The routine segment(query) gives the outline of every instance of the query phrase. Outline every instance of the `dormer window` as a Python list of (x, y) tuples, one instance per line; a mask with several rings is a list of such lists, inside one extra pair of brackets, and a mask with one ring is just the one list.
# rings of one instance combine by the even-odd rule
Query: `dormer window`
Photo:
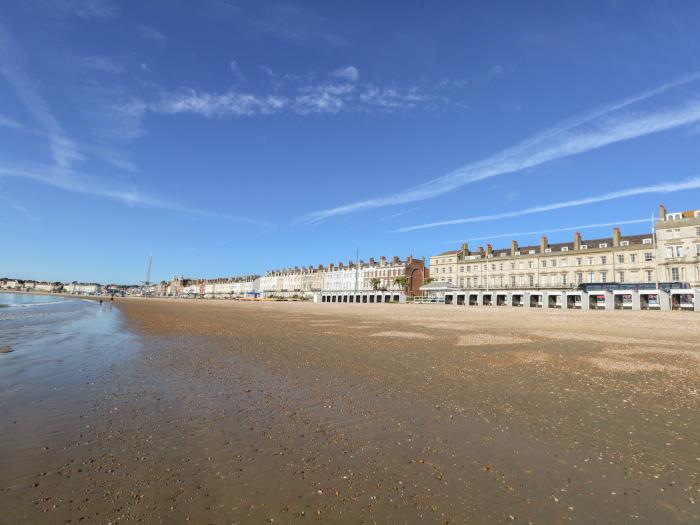
[(652, 244), (652, 239), (650, 238), (646, 238), (642, 240), (643, 244)]
[(515, 254), (516, 256), (520, 256), (521, 254), (521, 252), (520, 251), (516, 251)]
[(505, 257), (507, 254), (505, 252), (501, 252), (500, 255), (500, 257)]
[(569, 247), (565, 246), (561, 248), (561, 251), (565, 252), (569, 251)]
[(527, 252), (530, 254), (534, 254), (536, 253), (534, 249), (532, 249)]
[(551, 251), (551, 248), (546, 248), (544, 251), (544, 253), (551, 253), (552, 249)]
[(608, 246), (608, 244), (606, 243), (600, 243), (599, 246), (599, 248), (607, 248)]
[(581, 250), (586, 250), (588, 249), (588, 245), (587, 244), (583, 244), (582, 246), (581, 244)]
[(626, 240), (625, 241), (621, 241), (621, 246), (629, 246), (630, 244), (630, 242)]

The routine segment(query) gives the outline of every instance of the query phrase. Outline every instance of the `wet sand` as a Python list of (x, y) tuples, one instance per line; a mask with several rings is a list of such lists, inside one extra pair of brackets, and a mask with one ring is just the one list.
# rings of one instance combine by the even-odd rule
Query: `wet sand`
[(471, 309), (437, 305), (335, 305), (300, 303), (249, 303), (128, 299), (115, 301), (138, 334), (143, 349), (90, 378), (53, 435), (26, 433), (20, 460), (6, 462), (0, 474), (0, 523), (294, 523), (308, 521), (354, 523), (699, 523), (700, 511), (700, 317), (692, 313), (628, 312), (554, 312), (493, 308)]

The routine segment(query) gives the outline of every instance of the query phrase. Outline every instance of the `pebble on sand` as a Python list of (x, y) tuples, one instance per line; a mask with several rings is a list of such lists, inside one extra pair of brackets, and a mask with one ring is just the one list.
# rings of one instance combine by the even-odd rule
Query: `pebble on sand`
[(4, 346), (0, 347), (0, 353), (9, 353), (13, 352), (13, 349), (8, 345), (6, 346)]

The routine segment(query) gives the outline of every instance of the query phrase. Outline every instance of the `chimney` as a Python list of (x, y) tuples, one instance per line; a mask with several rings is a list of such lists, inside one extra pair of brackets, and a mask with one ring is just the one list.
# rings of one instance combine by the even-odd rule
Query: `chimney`
[(580, 232), (576, 232), (574, 236), (574, 250), (578, 252), (581, 248), (581, 236)]
[(617, 247), (620, 246), (620, 238), (621, 236), (619, 227), (615, 227), (613, 230), (613, 247)]
[(392, 259), (392, 265), (398, 265), (400, 260), (401, 259), (397, 256), (393, 256)]
[(492, 255), (492, 246), (489, 242), (486, 247), (486, 251), (487, 255)]
[(516, 252), (518, 252), (519, 249), (518, 244), (516, 240), (512, 240), (511, 247), (511, 256), (515, 256)]
[(477, 251), (477, 252), (479, 255), (483, 255), (484, 254), (484, 250), (482, 246), (478, 246)]
[(658, 211), (659, 215), (659, 216), (658, 220), (663, 221), (667, 220), (666, 219), (666, 209), (664, 205), (660, 203)]
[(324, 270), (324, 266), (321, 264), (318, 265), (318, 270), (321, 271), (323, 271)]
[(469, 254), (469, 250), (468, 245), (467, 243), (463, 243), (461, 247), (461, 251), (463, 256), (468, 256)]
[(375, 261), (373, 257), (370, 257), (369, 260), (369, 266), (375, 266)]
[(344, 267), (344, 265), (342, 261), (338, 263), (338, 268), (342, 270)]
[(385, 266), (386, 264), (386, 257), (382, 255), (381, 257), (380, 255), (380, 266)]
[(540, 253), (544, 253), (545, 251), (548, 247), (548, 240), (546, 236), (542, 236), (540, 242)]

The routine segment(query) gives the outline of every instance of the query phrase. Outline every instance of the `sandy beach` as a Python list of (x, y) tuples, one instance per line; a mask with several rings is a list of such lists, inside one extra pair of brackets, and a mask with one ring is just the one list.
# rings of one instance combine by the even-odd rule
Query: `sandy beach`
[[(0, 475), (1, 523), (300, 523), (305, 521), (351, 523), (697, 523), (700, 519), (700, 320), (694, 313), (543, 311), (427, 305), (368, 305), (121, 299), (114, 301), (139, 339), (139, 350), (85, 380), (56, 424), (56, 433), (23, 432), (14, 460), (5, 459)], [(2, 425), (22, 426), (22, 417), (30, 417), (34, 405), (16, 414)]]

